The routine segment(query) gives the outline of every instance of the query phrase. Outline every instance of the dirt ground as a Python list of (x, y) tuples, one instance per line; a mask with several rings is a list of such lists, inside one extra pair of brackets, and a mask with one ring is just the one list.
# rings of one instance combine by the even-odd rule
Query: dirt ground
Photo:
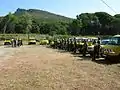
[(113, 64), (109, 65), (102, 62), (105, 62), (103, 61), (92, 62), (90, 58), (85, 58), (77, 57), (67, 52), (64, 52), (53, 49), (47, 48), (44, 46), (22, 46), (24, 47), (16, 48), (8, 48), (0, 47), (0, 90), (120, 90), (120, 64)]

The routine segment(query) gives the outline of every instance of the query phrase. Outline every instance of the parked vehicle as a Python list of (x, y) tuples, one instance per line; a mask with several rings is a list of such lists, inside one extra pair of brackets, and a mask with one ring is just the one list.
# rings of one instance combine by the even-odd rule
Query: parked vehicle
[(36, 39), (34, 38), (29, 38), (28, 45), (36, 45)]
[[(99, 52), (101, 55), (101, 57), (103, 57), (107, 60), (114, 61), (118, 60), (116, 61), (120, 60), (120, 35), (116, 35), (112, 37), (111, 38), (108, 42), (109, 43), (101, 45), (101, 47), (99, 51)], [(94, 57), (94, 59), (95, 59), (95, 58)]]
[(4, 44), (5, 45), (11, 45), (11, 39), (5, 39)]

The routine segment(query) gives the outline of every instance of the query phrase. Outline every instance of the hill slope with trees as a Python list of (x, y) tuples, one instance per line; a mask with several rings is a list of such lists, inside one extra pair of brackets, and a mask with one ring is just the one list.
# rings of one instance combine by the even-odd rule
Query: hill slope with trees
[(104, 35), (110, 35), (119, 34), (120, 32), (120, 14), (115, 14), (117, 15), (112, 16), (109, 14), (105, 12), (86, 13), (82, 13), (76, 16), (76, 19), (69, 18), (64, 16), (62, 16), (45, 11), (41, 10), (33, 9), (26, 10), (24, 9), (20, 9), (18, 8), (14, 14), (10, 13), (7, 15), (3, 17), (0, 17), (0, 33), (13, 33), (11, 34), (18, 33), (18, 34), (20, 33), (24, 34), (29, 33), (46, 34), (53, 35), (57, 34), (62, 35), (97, 35), (98, 33)]
[(26, 14), (24, 13), (29, 13), (27, 14), (31, 15), (31, 17), (39, 22), (54, 22), (59, 21), (57, 22), (62, 21), (68, 22), (71, 21), (71, 18), (70, 18), (63, 16), (51, 13), (47, 11), (40, 10), (36, 9), (31, 9), (27, 10), (18, 8), (14, 14), (14, 15), (19, 16)]

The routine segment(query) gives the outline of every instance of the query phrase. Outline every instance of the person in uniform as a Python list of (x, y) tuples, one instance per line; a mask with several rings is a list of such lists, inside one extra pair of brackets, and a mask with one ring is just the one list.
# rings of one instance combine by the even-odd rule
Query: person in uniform
[(88, 48), (87, 43), (87, 41), (84, 40), (83, 50), (82, 50), (83, 52), (83, 56), (85, 56), (87, 51), (87, 46)]
[(63, 39), (60, 40), (59, 48), (62, 49), (63, 47), (62, 43), (63, 45)]
[(11, 39), (11, 44), (13, 48), (14, 46), (14, 39)]
[(67, 50), (70, 51), (70, 42), (68, 37), (67, 42)]
[(64, 44), (63, 42), (64, 48), (62, 49), (66, 50), (66, 39), (64, 39)]
[(100, 38), (98, 36), (98, 41), (97, 42), (94, 46), (94, 48), (92, 60), (94, 61), (96, 57), (99, 57), (100, 55)]
[(20, 41), (18, 37), (17, 41), (17, 45), (19, 48), (20, 44)]
[(100, 37), (98, 37), (98, 42), (97, 40), (98, 45), (97, 52), (97, 57), (101, 56), (100, 55)]
[(93, 43), (91, 44), (95, 45), (96, 44), (96, 40), (93, 40)]
[(21, 38), (20, 41), (20, 46), (23, 46), (23, 42)]
[(16, 39), (13, 40), (14, 44), (14, 47), (16, 47)]
[(77, 42), (75, 37), (74, 39), (74, 53), (76, 53), (77, 49)]
[(74, 40), (70, 39), (70, 47), (69, 48), (71, 52), (73, 48), (72, 44), (73, 46), (73, 41)]

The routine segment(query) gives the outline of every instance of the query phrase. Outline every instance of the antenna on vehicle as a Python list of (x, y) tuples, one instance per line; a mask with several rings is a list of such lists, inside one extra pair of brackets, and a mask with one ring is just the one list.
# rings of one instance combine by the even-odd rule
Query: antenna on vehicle
[(116, 11), (110, 6), (103, 0), (99, 0), (103, 2), (101, 3), (103, 3), (111, 10), (116, 14)]

